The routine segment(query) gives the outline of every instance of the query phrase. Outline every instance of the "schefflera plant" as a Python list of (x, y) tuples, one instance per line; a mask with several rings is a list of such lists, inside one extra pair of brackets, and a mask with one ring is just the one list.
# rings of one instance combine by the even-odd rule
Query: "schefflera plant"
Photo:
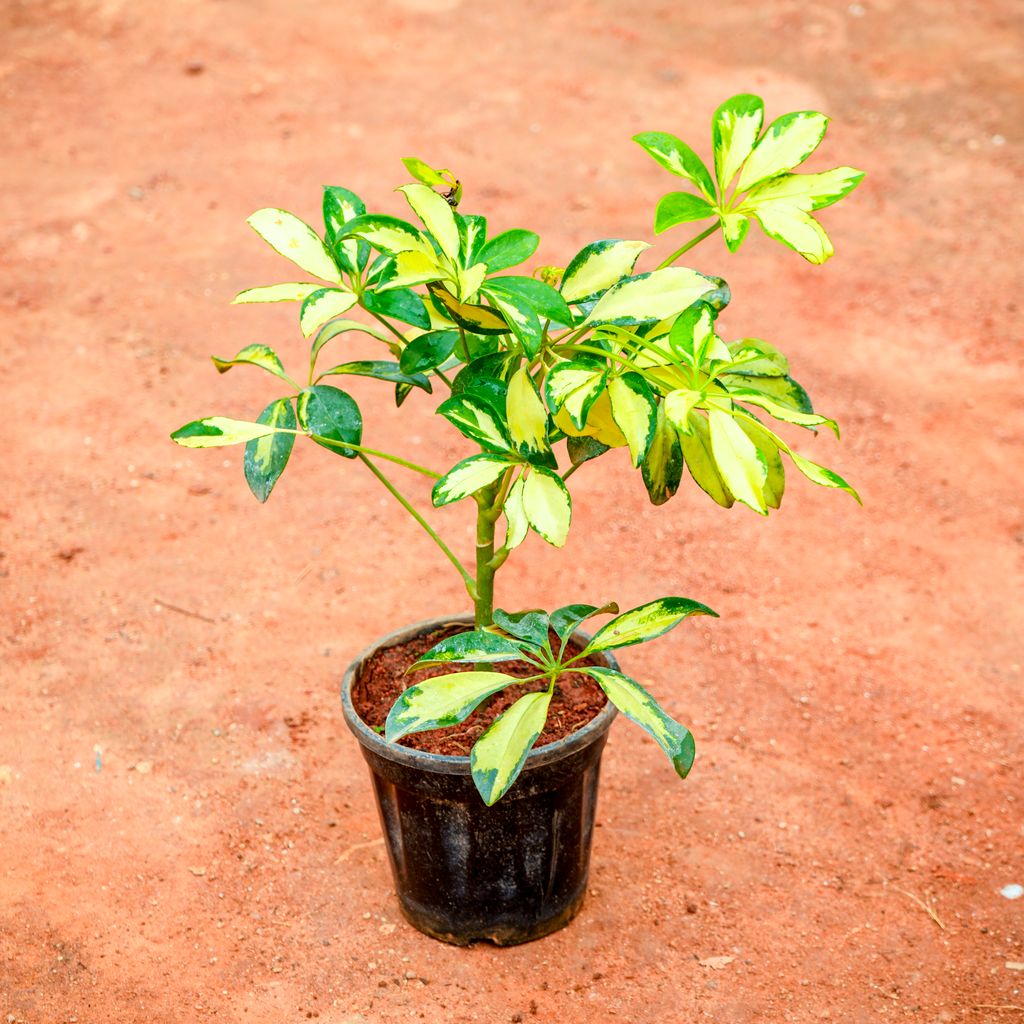
[[(663, 166), (697, 190), (668, 193), (656, 206), (655, 233), (686, 221), (715, 220), (651, 270), (636, 270), (648, 241), (603, 238), (584, 247), (565, 267), (541, 266), (531, 275), (507, 273), (532, 257), (540, 241), (535, 233), (517, 228), (490, 235), (485, 217), (460, 211), (463, 186), (451, 172), (411, 158), (404, 163), (415, 180), (399, 188), (418, 223), (368, 209), (354, 192), (334, 186), (323, 189), (323, 233), (282, 209), (259, 209), (247, 222), (270, 245), (311, 278), (247, 289), (235, 303), (298, 302), (300, 331), (311, 343), (305, 384), (287, 372), (278, 353), (264, 343), (247, 345), (232, 358), (213, 358), (220, 373), (242, 364), (259, 367), (288, 385), (253, 421), (216, 416), (189, 422), (171, 437), (186, 448), (244, 444), (244, 476), (257, 499), (266, 501), (287, 465), (298, 435), (366, 468), (432, 539), (459, 574), (474, 609), (474, 630), (437, 645), (414, 668), (466, 660), (475, 668), (422, 681), (403, 692), (387, 720), (387, 739), (461, 722), (493, 694), (524, 679), (477, 667), (514, 659), (531, 664), (548, 687), (523, 696), (488, 728), (471, 751), (473, 778), (488, 804), (507, 791), (540, 733), (558, 680), (567, 671), (587, 672), (621, 711), (652, 734), (684, 777), (693, 762), (693, 738), (634, 679), (585, 662), (590, 655), (657, 637), (691, 614), (715, 614), (703, 604), (680, 597), (661, 598), (610, 620), (581, 652), (571, 653), (567, 638), (589, 617), (619, 609), (586, 605), (511, 614), (494, 609), (495, 575), (532, 530), (554, 547), (564, 546), (573, 516), (569, 480), (580, 468), (614, 449), (624, 449), (654, 504), (664, 504), (678, 492), (685, 472), (720, 506), (741, 504), (763, 515), (780, 506), (786, 482), (783, 455), (811, 482), (857, 495), (843, 477), (796, 452), (769, 422), (839, 431), (833, 420), (816, 412), (779, 349), (756, 336), (724, 341), (717, 320), (732, 296), (724, 279), (675, 263), (682, 255), (721, 228), (730, 251), (738, 248), (753, 217), (771, 235), (816, 264), (831, 257), (832, 245), (811, 213), (846, 195), (863, 176), (849, 167), (812, 175), (792, 172), (821, 142), (828, 120), (814, 111), (784, 115), (763, 130), (763, 102), (745, 94), (724, 102), (712, 119), (714, 177), (690, 146), (666, 132), (643, 133), (635, 140)], [(443, 473), (364, 443), (364, 416), (354, 397), (335, 382), (350, 375), (390, 383), (401, 408), (412, 393), (445, 395), (435, 409), (476, 449)], [(465, 563), (382, 467), (389, 463), (432, 481), (431, 503), (438, 508), (470, 498), (476, 507), (476, 558)], [(361, 332), (382, 345), (384, 358), (350, 359), (320, 368), (327, 345)]]

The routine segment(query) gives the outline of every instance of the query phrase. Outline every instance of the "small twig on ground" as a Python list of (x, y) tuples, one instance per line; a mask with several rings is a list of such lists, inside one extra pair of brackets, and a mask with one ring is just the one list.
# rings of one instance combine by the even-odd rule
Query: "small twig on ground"
[(931, 905), (925, 902), (919, 897), (908, 891), (900, 889), (896, 887), (891, 887), (897, 892), (909, 898), (924, 910), (933, 921), (941, 930), (945, 930), (945, 926), (937, 914), (935, 908)]
[(353, 853), (363, 849), (383, 845), (385, 839), (379, 838), (377, 839), (355, 844), (344, 851), (337, 859), (334, 863), (337, 865), (347, 860)]
[(158, 597), (154, 597), (154, 603), (167, 609), (192, 618), (211, 624), (216, 624), (216, 620), (212, 618), (197, 612), (177, 606)]
[(885, 990), (876, 984), (869, 982), (869, 986), (877, 991), (884, 996), (895, 1001), (899, 1001), (899, 996)]
[(974, 1010), (987, 1009), (1001, 1011), (1009, 1011), (1024, 1012), (1024, 1007), (1010, 1004), (975, 1004), (970, 1008)]

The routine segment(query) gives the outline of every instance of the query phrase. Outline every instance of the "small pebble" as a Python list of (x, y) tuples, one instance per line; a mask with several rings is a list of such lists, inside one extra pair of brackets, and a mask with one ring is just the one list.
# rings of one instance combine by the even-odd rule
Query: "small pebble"
[(1000, 894), (1008, 900), (1016, 900), (1024, 896), (1024, 886), (1015, 883), (1005, 886), (1000, 890)]

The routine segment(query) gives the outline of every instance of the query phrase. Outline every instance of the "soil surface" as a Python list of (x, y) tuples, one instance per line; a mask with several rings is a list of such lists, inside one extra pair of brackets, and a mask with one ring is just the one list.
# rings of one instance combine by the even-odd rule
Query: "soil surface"
[[(0, 502), (0, 1020), (30, 1024), (513, 1022), (1002, 1024), (1023, 1019), (1024, 899), (1010, 898), (1024, 882), (1024, 524), (1020, 301), (1023, 10), (1016, 0), (846, 0), (691, 3), (246, 0), (10, 0), (0, 6), (0, 300), (6, 405)], [(683, 783), (647, 735), (620, 718), (606, 748), (587, 906), (565, 931), (525, 947), (452, 949), (416, 933), (399, 918), (364, 762), (339, 713), (338, 686), (346, 664), (373, 640), (406, 623), (467, 611), (459, 579), (363, 466), (304, 443), (265, 507), (246, 491), (238, 449), (186, 452), (167, 441), (169, 431), (200, 414), (250, 418), (279, 393), (271, 377), (244, 366), (221, 378), (207, 360), (258, 342), (275, 345), (295, 374), (308, 356), (292, 307), (230, 307), (240, 288), (290, 279), (286, 266), (243, 223), (255, 208), (276, 204), (315, 222), (322, 182), (349, 186), (377, 208), (400, 214), (404, 155), (457, 169), (468, 209), (488, 213), (492, 232), (522, 225), (543, 236), (534, 264), (561, 264), (594, 238), (648, 238), (657, 197), (680, 185), (629, 141), (640, 130), (674, 131), (708, 157), (710, 111), (739, 90), (763, 93), (771, 116), (808, 107), (834, 116), (827, 141), (808, 169), (850, 164), (869, 171), (854, 197), (821, 213), (838, 255), (818, 269), (758, 233), (730, 256), (717, 236), (693, 251), (692, 265), (728, 278), (735, 298), (719, 321), (728, 338), (755, 335), (780, 345), (820, 409), (840, 422), (844, 438), (802, 436), (802, 450), (856, 484), (865, 506), (793, 476), (781, 511), (764, 520), (739, 506), (724, 512), (688, 482), (670, 504), (654, 509), (621, 450), (573, 476), (574, 528), (563, 552), (532, 536), (502, 570), (497, 600), (505, 609), (615, 600), (625, 609), (668, 593), (697, 598), (720, 612), (623, 654), (622, 666), (695, 731), (698, 761)], [(443, 470), (469, 451), (418, 391), (396, 412), (372, 380), (353, 380), (370, 445)], [(431, 512), (427, 487), (398, 470), (395, 477), (466, 558), (474, 545), (467, 504)], [(371, 339), (336, 343), (339, 360), (381, 357)], [(657, 241), (655, 260), (682, 243), (682, 228)]]
[[(471, 671), (476, 666), (451, 664), (406, 674), (408, 667), (442, 640), (466, 630), (458, 628), (442, 628), (414, 640), (388, 646), (367, 659), (353, 687), (353, 704), (360, 717), (373, 728), (382, 730), (392, 706), (404, 690), (426, 679), (456, 672)], [(537, 679), (524, 684), (514, 685), (486, 700), (463, 722), (454, 726), (406, 736), (400, 742), (404, 745), (432, 753), (453, 756), (468, 756), (476, 741), (497, 717), (510, 707), (525, 693), (547, 689), (547, 680)], [(607, 704), (604, 692), (591, 678), (578, 672), (566, 672), (557, 682), (549, 704), (547, 721), (534, 746), (540, 747), (564, 738), (588, 723)], [(536, 674), (536, 667), (525, 661), (513, 661), (484, 666), (485, 670), (522, 678)], [(599, 658), (581, 659), (580, 665), (602, 664)], [(569, 644), (569, 654), (578, 654), (581, 645)], [(557, 636), (550, 633), (553, 650), (559, 651)]]

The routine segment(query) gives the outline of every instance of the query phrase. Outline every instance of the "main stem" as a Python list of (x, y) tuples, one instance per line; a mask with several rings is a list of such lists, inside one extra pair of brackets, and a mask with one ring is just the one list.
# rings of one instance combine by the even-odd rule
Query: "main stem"
[(493, 565), (496, 522), (501, 509), (494, 508), (500, 485), (500, 481), (478, 493), (477, 498), (478, 506), (476, 540), (476, 587), (474, 615), (476, 629), (491, 625), (493, 620), (494, 600), (494, 582), (497, 566)]
[(719, 229), (720, 224), (717, 220), (715, 224), (691, 239), (660, 263), (657, 269), (663, 269), (670, 266), (681, 256), (689, 250)]

